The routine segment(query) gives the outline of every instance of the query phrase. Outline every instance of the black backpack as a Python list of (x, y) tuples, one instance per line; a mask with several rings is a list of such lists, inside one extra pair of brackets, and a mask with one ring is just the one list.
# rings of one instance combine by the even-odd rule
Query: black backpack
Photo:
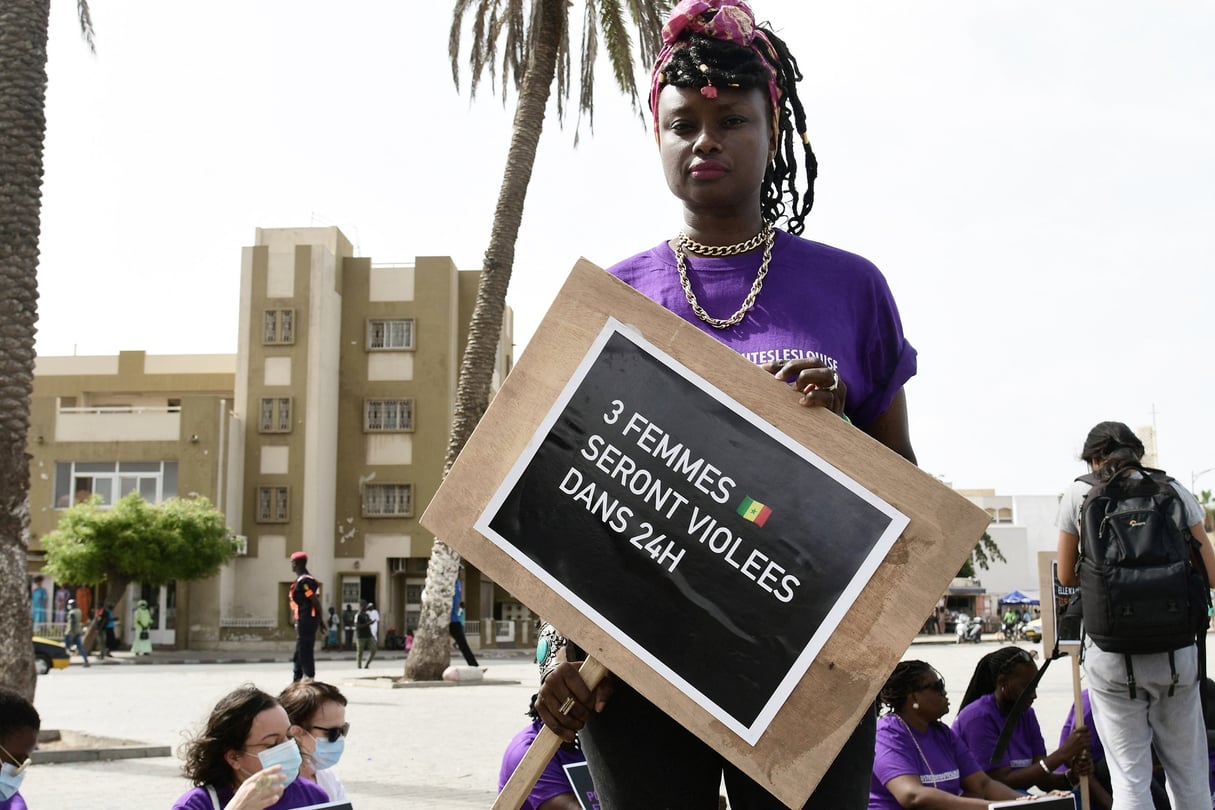
[(1104, 651), (1131, 654), (1169, 652), (1192, 645), (1209, 626), (1210, 591), (1197, 540), (1191, 534), (1185, 518), (1185, 506), (1166, 473), (1131, 463), (1117, 470), (1107, 481), (1090, 474), (1076, 479), (1093, 484), (1080, 509), (1080, 553), (1077, 566), (1085, 632)]

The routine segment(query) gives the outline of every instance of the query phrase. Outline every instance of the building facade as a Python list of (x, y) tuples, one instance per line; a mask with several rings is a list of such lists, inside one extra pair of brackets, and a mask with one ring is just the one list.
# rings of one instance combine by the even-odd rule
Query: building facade
[[(237, 355), (213, 357), (159, 357), (128, 351), (115, 358), (38, 358), (31, 434), (31, 574), (42, 569), (41, 536), (54, 529), (61, 510), (86, 491), (115, 499), (136, 486), (150, 501), (195, 493), (207, 496), (222, 510), (241, 543), (241, 554), (211, 579), (157, 590), (131, 586), (159, 608), (156, 642), (197, 649), (223, 649), (292, 639), (287, 592), (292, 580), (290, 553), (307, 551), (310, 570), (322, 583), (322, 604), (339, 612), (365, 597), (381, 610), (381, 634), (415, 625), (433, 538), (417, 521), (441, 481), (459, 367), (480, 273), (458, 270), (447, 257), (419, 257), (413, 264), (381, 265), (356, 255), (337, 228), (257, 229), (255, 243), (243, 250)], [(472, 571), (466, 588), (469, 617), (489, 616), (514, 603)], [(511, 312), (507, 310), (495, 370), (495, 386), (511, 368)]]

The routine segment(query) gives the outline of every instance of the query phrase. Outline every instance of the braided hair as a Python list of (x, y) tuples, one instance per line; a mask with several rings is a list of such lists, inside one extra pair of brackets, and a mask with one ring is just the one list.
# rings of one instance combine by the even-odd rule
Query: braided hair
[[(806, 134), (806, 115), (795, 85), (803, 77), (787, 45), (766, 26), (757, 26), (772, 45), (772, 54), (764, 48), (755, 49), (697, 33), (687, 34), (685, 46), (676, 48), (662, 69), (663, 82), (680, 88), (729, 87), (745, 90), (760, 89), (767, 95), (770, 75), (774, 71), (779, 100), (776, 104), (776, 119), (773, 123), (778, 148), (766, 171), (761, 194), (762, 213), (765, 221), (775, 223), (784, 218), (786, 230), (799, 235), (804, 229), (804, 220), (812, 208), (818, 164)], [(804, 154), (805, 192), (798, 189), (798, 158), (796, 141), (800, 141)], [(788, 213), (784, 202), (788, 196)]]
[(916, 691), (917, 685), (925, 675), (935, 673), (935, 669), (926, 662), (918, 660), (900, 661), (878, 694), (881, 703), (887, 706), (889, 712), (898, 712), (903, 708), (912, 692)]
[(1021, 647), (1011, 646), (1002, 648), (984, 656), (978, 662), (960, 705), (959, 710), (985, 695), (995, 693), (999, 676), (1011, 674), (1016, 667), (1027, 664), (1034, 667), (1033, 658)]

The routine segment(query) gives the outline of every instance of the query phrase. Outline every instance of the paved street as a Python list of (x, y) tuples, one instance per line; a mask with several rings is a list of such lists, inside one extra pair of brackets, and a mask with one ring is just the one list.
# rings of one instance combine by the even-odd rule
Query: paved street
[[(352, 661), (318, 661), (318, 678), (337, 684), (350, 701), (347, 716), (352, 728), (338, 771), (357, 810), (489, 808), (493, 802), (501, 752), (508, 739), (524, 724), (524, 711), (535, 684), (536, 668), (527, 656), (483, 660), (490, 683), (472, 686), (434, 686), (393, 689), (372, 687), (369, 676), (401, 674), (403, 660), (377, 661), (370, 671), (356, 669)], [(290, 662), (242, 664), (96, 665), (86, 670), (78, 665), (40, 677), (36, 701), (45, 728), (67, 729), (173, 747), (175, 754), (182, 741), (199, 726), (217, 699), (233, 687), (249, 682), (275, 694), (290, 680)], [(40, 764), (31, 769), (21, 790), (34, 810), (80, 807), (95, 810), (164, 810), (189, 787), (180, 774), (180, 760), (175, 756), (90, 763)], [(924, 659), (942, 671), (955, 710), (977, 659), (999, 645), (991, 640), (977, 645), (916, 643), (906, 657)], [(1071, 699), (1070, 661), (1063, 659), (1053, 663), (1038, 691), (1037, 712), (1049, 747), (1056, 741)]]

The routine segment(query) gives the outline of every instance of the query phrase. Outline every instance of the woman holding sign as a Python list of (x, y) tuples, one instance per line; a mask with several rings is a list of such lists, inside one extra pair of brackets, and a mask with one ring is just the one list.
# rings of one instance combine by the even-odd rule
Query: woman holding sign
[[(805, 114), (795, 86), (801, 73), (786, 44), (768, 28), (757, 25), (749, 7), (739, 0), (683, 0), (673, 11), (663, 31), (664, 46), (653, 72), (650, 99), (655, 134), (668, 187), (683, 204), (683, 223), (676, 237), (610, 268), (609, 272), (770, 372), (777, 381), (796, 387), (803, 407), (825, 407), (913, 462), (903, 385), (916, 371), (916, 352), (906, 340), (891, 292), (879, 271), (864, 258), (799, 237), (812, 204), (817, 162), (805, 130)], [(547, 725), (568, 741), (579, 731), (597, 789), (606, 807), (713, 807), (724, 772), (732, 808), (777, 808), (785, 805), (621, 681), (589, 693), (575, 669), (567, 663), (547, 678), (535, 706)], [(874, 716), (869, 713), (820, 783), (806, 807), (840, 810), (866, 807), (873, 758)]]

